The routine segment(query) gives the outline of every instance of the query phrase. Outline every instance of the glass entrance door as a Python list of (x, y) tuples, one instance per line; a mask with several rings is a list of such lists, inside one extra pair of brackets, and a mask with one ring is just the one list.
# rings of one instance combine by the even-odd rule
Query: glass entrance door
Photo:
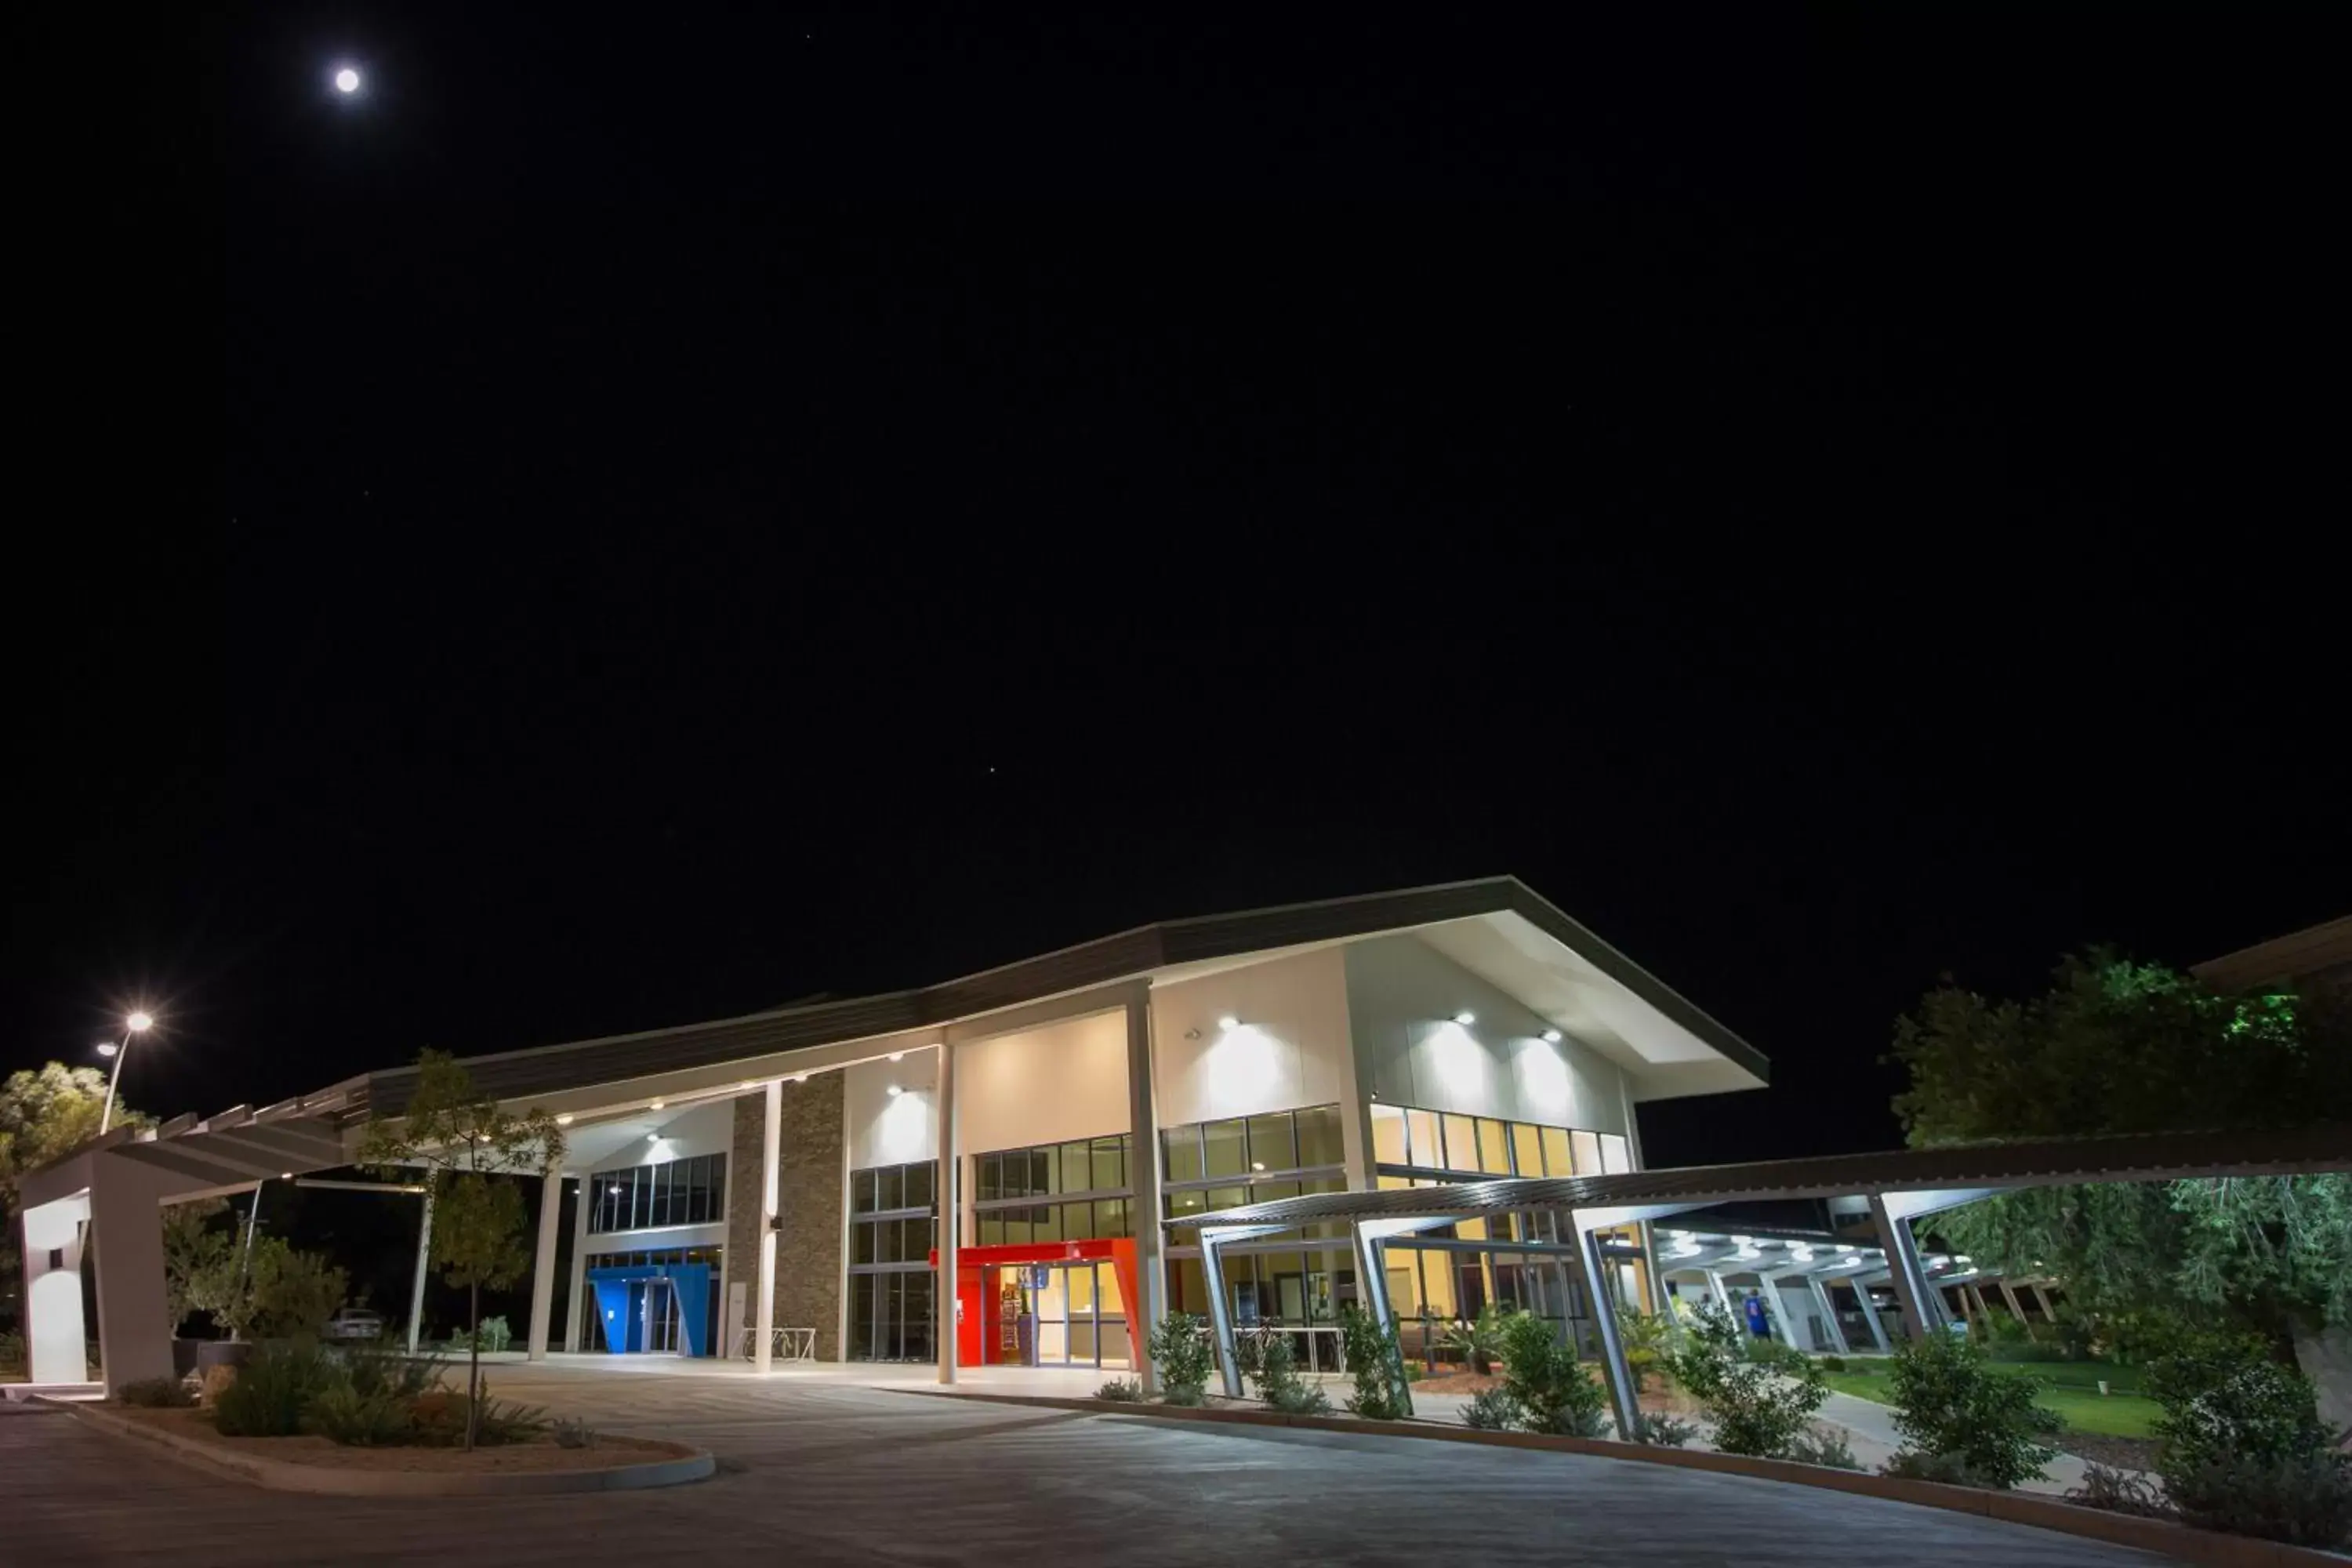
[(1129, 1360), (1125, 1309), (1113, 1267), (1105, 1261), (1037, 1266), (1039, 1283), (1034, 1296), (1036, 1317), (1034, 1364), (1060, 1366), (1125, 1367)]

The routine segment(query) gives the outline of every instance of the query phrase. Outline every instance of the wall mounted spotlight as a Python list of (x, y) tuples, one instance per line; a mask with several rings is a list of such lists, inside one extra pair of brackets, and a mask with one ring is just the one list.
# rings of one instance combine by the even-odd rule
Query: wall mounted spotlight
[(1542, 1031), (1540, 1037), (1545, 1043), (1557, 1045), (1561, 1042), (1563, 1037), (1562, 1032), (1556, 1028), (1548, 1028)]
[(1454, 1015), (1453, 1023), (1465, 1027), (1475, 1024), (1476, 1016), (1471, 1012), (1465, 1010)]

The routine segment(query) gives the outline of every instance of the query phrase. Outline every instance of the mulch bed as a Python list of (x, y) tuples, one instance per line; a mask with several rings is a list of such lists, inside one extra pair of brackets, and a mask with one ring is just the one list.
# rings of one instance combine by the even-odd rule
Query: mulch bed
[(223, 1451), (296, 1464), (359, 1470), (486, 1473), (542, 1472), (611, 1468), (684, 1457), (695, 1451), (679, 1444), (599, 1434), (592, 1447), (564, 1448), (550, 1439), (465, 1451), (461, 1448), (414, 1447), (368, 1447), (341, 1446), (316, 1435), (274, 1437), (229, 1437), (216, 1432), (209, 1410), (108, 1405), (110, 1410), (136, 1421)]

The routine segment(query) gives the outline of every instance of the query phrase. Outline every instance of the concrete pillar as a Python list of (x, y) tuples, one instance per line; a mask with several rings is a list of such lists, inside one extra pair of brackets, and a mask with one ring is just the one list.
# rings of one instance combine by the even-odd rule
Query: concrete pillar
[(550, 1169), (543, 1177), (534, 1264), (527, 1359), (532, 1362), (545, 1361), (548, 1352), (553, 1289), (557, 1262), (563, 1176), (560, 1168)]
[[(954, 1043), (944, 1037), (937, 1049), (935, 1119), (939, 1165), (934, 1185), (940, 1215), (934, 1322), (938, 1384), (951, 1386), (956, 1381), (961, 1327), (957, 1321), (960, 1237), (963, 1196), (961, 1180), (954, 1089)], [(1156, 1229), (1157, 1214), (1148, 1217)]]
[(1874, 1347), (1879, 1354), (1888, 1353), (1891, 1349), (1883, 1321), (1873, 1300), (1867, 1286), (1858, 1275), (1850, 1281)]
[(1893, 1216), (1884, 1196), (1873, 1194), (1868, 1201), (1889, 1264), (1891, 1279), (1900, 1305), (1907, 1336), (1916, 1341), (1940, 1329), (1942, 1319), (1934, 1288), (1927, 1281), (1909, 1221)]
[[(575, 1205), (574, 1245), (571, 1268), (563, 1345), (567, 1353), (580, 1353), (584, 1348), (583, 1339), (586, 1289), (585, 1272), (587, 1268), (589, 1225), (594, 1200), (593, 1173), (588, 1172), (579, 1178), (579, 1196)], [(730, 1343), (722, 1353), (733, 1354), (736, 1347)], [(737, 1326), (730, 1323), (726, 1331), (732, 1335)]]
[(19, 1235), (22, 1246), (25, 1324), (29, 1381), (35, 1384), (79, 1384), (89, 1381), (81, 1276), (84, 1227), (89, 1213), (87, 1197), (76, 1196), (26, 1209), (20, 1217)]
[(1147, 1397), (1158, 1392), (1157, 1369), (1150, 1354), (1150, 1335), (1165, 1315), (1166, 1274), (1162, 1259), (1161, 1171), (1151, 1046), (1151, 1019), (1149, 991), (1139, 988), (1128, 1001), (1126, 1011), (1130, 1132), (1129, 1179), (1131, 1194), (1129, 1210), (1136, 1247), (1136, 1287), (1139, 1300), (1124, 1303), (1134, 1333), (1135, 1373)]
[(435, 1200), (429, 1184), (421, 1203), (420, 1227), (415, 1261), (413, 1271), (411, 1300), (407, 1328), (407, 1352), (414, 1356), (419, 1349), (425, 1292), (428, 1274)]
[(1579, 1215), (1576, 1222), (1578, 1256), (1600, 1341), (1601, 1357), (1621, 1440), (1637, 1443), (1645, 1441), (1638, 1402), (1638, 1394), (1625, 1353), (1607, 1278), (1607, 1267), (1598, 1229), (1587, 1229)]
[(100, 1154), (91, 1160), (90, 1225), (105, 1237), (105, 1254), (98, 1277), (99, 1328), (104, 1381), (110, 1397), (130, 1383), (174, 1376), (164, 1272), (160, 1206), (146, 1174), (128, 1161)]
[(1836, 1352), (1842, 1355), (1851, 1353), (1851, 1347), (1824, 1283), (1818, 1275), (1806, 1278), (1809, 1294), (1824, 1325), (1824, 1331)]
[(755, 1296), (753, 1363), (756, 1373), (765, 1374), (772, 1371), (776, 1274), (779, 1240), (782, 1093), (782, 1079), (771, 1079), (764, 1085), (761, 1225)]

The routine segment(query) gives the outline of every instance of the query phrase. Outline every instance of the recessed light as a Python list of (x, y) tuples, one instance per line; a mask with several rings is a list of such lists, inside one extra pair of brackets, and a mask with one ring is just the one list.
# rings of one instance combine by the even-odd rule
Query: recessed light
[(559, 1113), (554, 1120), (559, 1126), (569, 1126), (575, 1121), (572, 1113)]
[(649, 1109), (657, 1111), (665, 1109), (666, 1101), (660, 1099), (656, 1099), (649, 1101)]
[(1453, 1020), (1456, 1025), (1467, 1026), (1475, 1023), (1475, 1015), (1466, 1010), (1458, 1013), (1454, 1016)]
[(894, 1063), (903, 1060), (905, 1055), (904, 1051), (894, 1051), (888, 1055), (887, 1060)]
[(1240, 1022), (1236, 1016), (1230, 1015), (1220, 1016), (1217, 1026), (1223, 1030), (1231, 1031), (1240, 1027)]
[(294, 1173), (290, 1171), (281, 1172), (281, 1179), (286, 1180), (291, 1180)]
[(804, 1084), (808, 1079), (808, 1074), (803, 1073), (793, 1076), (791, 1081), (796, 1084)]
[(904, 1092), (901, 1087), (896, 1084), (887, 1085), (887, 1094), (894, 1098), (901, 1096)]
[(1558, 1044), (1561, 1042), (1563, 1037), (1561, 1031), (1556, 1028), (1547, 1028), (1541, 1033), (1541, 1037), (1544, 1042), (1550, 1044)]
[(1266, 1168), (1263, 1162), (1253, 1162), (1251, 1167), (1254, 1172), (1264, 1172)]
[(758, 1080), (747, 1079), (740, 1081), (739, 1088), (747, 1090), (758, 1089)]

